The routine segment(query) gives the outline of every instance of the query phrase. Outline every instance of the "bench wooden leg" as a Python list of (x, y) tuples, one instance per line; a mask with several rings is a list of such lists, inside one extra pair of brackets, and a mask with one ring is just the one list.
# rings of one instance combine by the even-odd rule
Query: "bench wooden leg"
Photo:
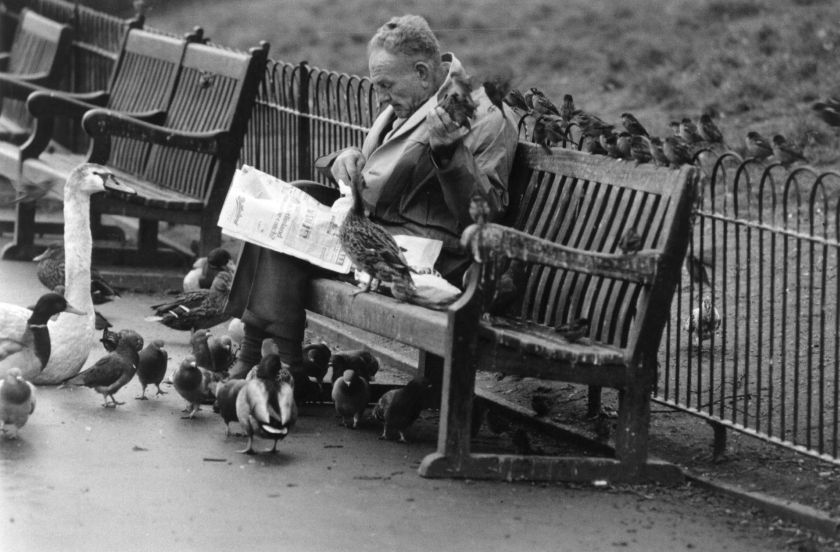
[(35, 231), (36, 231), (35, 224), (36, 202), (31, 201), (17, 203), (15, 211), (15, 220), (13, 242), (4, 247), (2, 254), (2, 259), (10, 260), (31, 261), (33, 257), (43, 251), (43, 247), (35, 247), (34, 243)]
[(625, 467), (629, 475), (639, 475), (647, 459), (650, 415), (651, 389), (643, 385), (633, 385), (621, 390), (619, 394), (619, 407), (615, 438), (616, 457)]

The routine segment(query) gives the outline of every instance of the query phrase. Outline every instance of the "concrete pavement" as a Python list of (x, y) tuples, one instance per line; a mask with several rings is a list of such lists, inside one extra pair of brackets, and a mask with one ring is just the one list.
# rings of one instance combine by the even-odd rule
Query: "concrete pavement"
[[(673, 489), (650, 487), (599, 488), (561, 485), (513, 484), (421, 479), (415, 471), (421, 459), (435, 448), (434, 413), (428, 413), (409, 445), (378, 441), (379, 427), (372, 424), (353, 432), (337, 425), (330, 405), (303, 406), (298, 425), (274, 455), (246, 456), (235, 451), (243, 446), (243, 438), (225, 437), (222, 420), (205, 406), (193, 421), (181, 419), (182, 400), (174, 391), (150, 401), (134, 401), (141, 386), (134, 380), (116, 396), (127, 404), (114, 409), (101, 408), (101, 396), (88, 389), (39, 388), (37, 409), (16, 441), (0, 441), (0, 551), (82, 550), (264, 550), (522, 550), (583, 551), (614, 550), (786, 550), (783, 539), (766, 530), (771, 520), (748, 512), (724, 498), (689, 486)], [(171, 370), (187, 352), (189, 336), (143, 320), (149, 305), (164, 296), (126, 292), (117, 301), (98, 307), (117, 329), (132, 327), (148, 340), (160, 337), (166, 342)], [(44, 292), (35, 276), (35, 263), (0, 261), (0, 302), (28, 305)], [(105, 352), (94, 348), (88, 365)], [(483, 436), (484, 443), (492, 445), (492, 437)]]

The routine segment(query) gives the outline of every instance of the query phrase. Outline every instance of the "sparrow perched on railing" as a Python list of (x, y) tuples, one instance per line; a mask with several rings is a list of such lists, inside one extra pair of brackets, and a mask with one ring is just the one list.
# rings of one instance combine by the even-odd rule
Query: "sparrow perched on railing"
[(786, 167), (797, 161), (807, 162), (807, 158), (803, 154), (802, 150), (786, 140), (782, 134), (777, 134), (772, 137), (772, 146), (773, 154), (777, 161)]
[(773, 149), (771, 144), (761, 135), (755, 131), (751, 131), (747, 133), (745, 140), (746, 152), (748, 156), (759, 161), (763, 160), (773, 155)]
[(632, 113), (626, 112), (620, 115), (624, 128), (632, 135), (637, 135), (649, 137), (649, 133), (645, 128)]

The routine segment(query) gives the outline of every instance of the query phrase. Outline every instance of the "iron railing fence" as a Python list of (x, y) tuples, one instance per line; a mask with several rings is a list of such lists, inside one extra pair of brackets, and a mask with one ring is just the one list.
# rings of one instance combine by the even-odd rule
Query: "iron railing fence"
[[(788, 170), (777, 164), (765, 165), (728, 153), (699, 155), (698, 163), (703, 170), (702, 195), (695, 211), (694, 232), (689, 254), (707, 267), (708, 281), (683, 279), (673, 302), (660, 354), (660, 378), (655, 400), (718, 424), (835, 463), (840, 463), (840, 280), (837, 275), (840, 258), (840, 172), (820, 172), (804, 167)], [(284, 179), (322, 178), (312, 170), (316, 158), (347, 146), (360, 144), (378, 109), (369, 79), (320, 69), (306, 64), (270, 60), (256, 101), (240, 161)], [(105, 88), (128, 22), (61, 0), (20, 0), (4, 3), (12, 14), (24, 5), (74, 26), (76, 36), (68, 89), (80, 92)], [(705, 296), (720, 311), (720, 329), (701, 342), (684, 330), (686, 320)], [(521, 136), (529, 135), (528, 120), (520, 122)], [(563, 147), (579, 147), (580, 142), (572, 139)]]
[[(763, 164), (728, 152), (703, 165), (702, 187), (689, 253), (698, 272), (705, 271), (707, 278), (691, 278), (688, 269), (677, 291), (660, 357), (661, 369), (657, 400), (725, 425), (840, 464), (838, 412), (840, 408), (840, 282), (837, 277), (840, 255), (840, 172), (819, 172), (805, 165), (788, 169), (777, 163)], [(686, 331), (688, 321), (705, 296), (720, 315), (720, 327), (703, 340)]]

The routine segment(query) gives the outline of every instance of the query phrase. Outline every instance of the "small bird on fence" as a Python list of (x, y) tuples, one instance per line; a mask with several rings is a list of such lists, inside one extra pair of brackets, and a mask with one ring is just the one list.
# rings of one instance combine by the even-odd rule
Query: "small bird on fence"
[(166, 394), (159, 386), (165, 376), (168, 362), (168, 355), (165, 349), (163, 340), (155, 339), (139, 352), (137, 371), (137, 376), (142, 388), (141, 396), (135, 397), (138, 400), (148, 400), (145, 394), (147, 385), (155, 385), (157, 389), (156, 396)]
[(679, 124), (679, 135), (687, 144), (692, 145), (702, 143), (703, 139), (699, 132), (696, 124), (691, 119), (686, 117), (681, 120)]
[(341, 419), (341, 424), (347, 427), (347, 418), (352, 418), (352, 429), (356, 429), (370, 399), (370, 390), (368, 382), (353, 370), (345, 370), (343, 374), (334, 382), (331, 395), (337, 414)]
[(717, 308), (713, 305), (710, 297), (706, 296), (701, 301), (700, 306), (694, 308), (685, 323), (684, 328), (690, 335), (696, 332), (698, 344), (704, 340), (710, 339), (715, 332), (720, 328), (721, 322), (721, 316)]
[(526, 113), (530, 113), (531, 108), (526, 101), (524, 95), (517, 88), (511, 88), (504, 98), (504, 102), (513, 109)]
[(807, 162), (807, 159), (804, 155), (801, 149), (797, 148), (794, 144), (788, 142), (782, 134), (777, 134), (772, 137), (772, 144), (773, 154), (777, 161), (786, 167), (797, 161)]
[(708, 113), (703, 113), (700, 118), (700, 122), (698, 126), (698, 130), (699, 134), (704, 141), (710, 144), (719, 144), (727, 148), (722, 132), (714, 122)]
[(631, 135), (635, 135), (649, 137), (649, 133), (646, 129), (632, 113), (626, 112), (620, 115), (621, 120), (624, 127)]
[(225, 313), (223, 308), (234, 276), (228, 271), (221, 271), (216, 276), (210, 289), (202, 289), (181, 294), (172, 301), (150, 306), (155, 311), (155, 315), (146, 318), (147, 321), (155, 321), (175, 330), (188, 331), (200, 329), (206, 329), (226, 321), (230, 318), (230, 314)]
[(763, 160), (773, 155), (773, 150), (772, 146), (762, 135), (755, 131), (749, 131), (746, 136), (745, 143), (747, 156), (759, 161)]
[(526, 102), (530, 103), (534, 116), (554, 116), (559, 117), (561, 116), (560, 112), (553, 102), (548, 98), (546, 94), (536, 87), (531, 87), (525, 96)]
[(284, 439), (295, 425), (298, 415), (297, 406), (294, 400), (294, 391), (292, 386), (282, 375), (284, 368), (278, 355), (270, 354), (260, 360), (252, 379), (248, 379), (237, 395), (236, 402), (237, 418), (248, 439), (246, 448), (237, 452), (248, 454), (255, 454), (252, 447), (254, 435), (273, 440), (273, 447), (266, 452), (275, 453), (278, 440)]
[(816, 112), (819, 118), (827, 124), (833, 127), (840, 127), (840, 98), (832, 97), (828, 97), (825, 101), (817, 102), (812, 105), (812, 109)]
[(679, 136), (672, 135), (664, 138), (663, 147), (663, 153), (669, 162), (671, 167), (679, 167), (683, 165), (693, 163), (693, 157), (690, 146)]
[(532, 141), (537, 144), (543, 147), (547, 153), (551, 153), (551, 146), (562, 143), (565, 138), (565, 125), (559, 116), (551, 115), (538, 115), (534, 123), (532, 133)]
[(193, 355), (187, 355), (176, 369), (172, 376), (172, 382), (175, 389), (182, 398), (186, 400), (188, 404), (182, 411), (187, 413), (182, 419), (193, 419), (196, 413), (201, 410), (200, 406), (202, 402), (213, 402), (214, 398), (210, 392), (210, 383), (214, 381), (221, 381), (220, 377), (209, 370), (199, 367)]
[(588, 136), (598, 137), (602, 134), (611, 132), (614, 128), (614, 125), (607, 123), (600, 118), (592, 114), (579, 110), (573, 117), (571, 122), (577, 125), (580, 129), (583, 135)]
[(406, 431), (418, 418), (423, 408), (424, 403), (433, 386), (425, 377), (415, 377), (402, 388), (390, 390), (381, 396), (373, 410), (373, 417), (377, 420), (383, 422), (383, 431), (379, 439), (388, 439), (396, 431), (400, 442), (407, 443)]
[(577, 114), (581, 112), (581, 110), (577, 109), (574, 102), (573, 96), (569, 94), (564, 94), (563, 101), (559, 110), (562, 120), (567, 124), (571, 122)]
[(568, 342), (573, 343), (578, 341), (589, 334), (590, 324), (588, 318), (580, 317), (565, 323), (555, 326), (555, 331)]
[(618, 158), (627, 160), (631, 158), (631, 134), (625, 131), (622, 131), (618, 133), (616, 141), (616, 148), (618, 152)]
[(605, 151), (607, 156), (614, 158), (620, 158), (621, 155), (618, 149), (617, 142), (618, 135), (613, 132), (602, 133), (598, 138), (599, 143)]
[(630, 140), (630, 156), (637, 164), (648, 163), (652, 161), (653, 155), (649, 145), (649, 141), (646, 136), (636, 135), (631, 135)]
[(206, 257), (202, 257), (196, 260), (191, 270), (184, 276), (183, 283), (183, 291), (187, 292), (210, 288), (215, 277), (220, 271), (227, 271), (233, 274), (236, 268), (235, 264), (232, 260), (231, 255), (226, 249), (219, 247), (211, 250)]
[(643, 243), (643, 238), (634, 227), (629, 227), (619, 240), (618, 245), (619, 249), (625, 254), (632, 254), (642, 249)]
[[(217, 381), (211, 382), (209, 385), (210, 392), (215, 397), (214, 408), (222, 418), (225, 424), (225, 437), (231, 436), (230, 422), (238, 422), (238, 418), (236, 410), (236, 401), (239, 393), (246, 383), (246, 379), (232, 379), (225, 382)], [(235, 436), (244, 436), (244, 433), (234, 432)]]
[[(113, 395), (129, 382), (135, 374), (139, 361), (139, 353), (143, 348), (144, 342), (142, 337), (136, 332), (132, 330), (121, 330), (116, 349), (99, 359), (94, 365), (62, 383), (66, 385), (83, 386), (91, 388), (103, 395), (104, 402), (102, 407), (111, 408), (125, 403), (117, 401)], [(111, 403), (107, 402), (110, 397)]]
[(357, 349), (334, 353), (330, 360), (330, 364), (332, 372), (332, 377), (331, 382), (334, 383), (347, 370), (352, 370), (358, 374), (369, 382), (374, 381), (376, 373), (379, 371), (380, 365), (376, 357), (366, 349)]
[(0, 380), (0, 432), (5, 438), (14, 439), (18, 438), (18, 431), (24, 426), (36, 408), (35, 386), (23, 378), (19, 368), (13, 367), (7, 371), (4, 379)]
[(649, 149), (655, 165), (660, 166), (667, 167), (671, 164), (663, 149), (663, 143), (661, 138), (655, 136), (647, 139)]
[[(65, 286), (65, 256), (63, 243), (54, 243), (49, 245), (45, 251), (32, 259), (38, 262), (37, 271), (38, 280), (48, 289), (53, 290), (58, 286)], [(96, 268), (91, 267), (91, 297), (94, 304), (100, 304), (111, 301), (120, 294), (99, 272)]]

